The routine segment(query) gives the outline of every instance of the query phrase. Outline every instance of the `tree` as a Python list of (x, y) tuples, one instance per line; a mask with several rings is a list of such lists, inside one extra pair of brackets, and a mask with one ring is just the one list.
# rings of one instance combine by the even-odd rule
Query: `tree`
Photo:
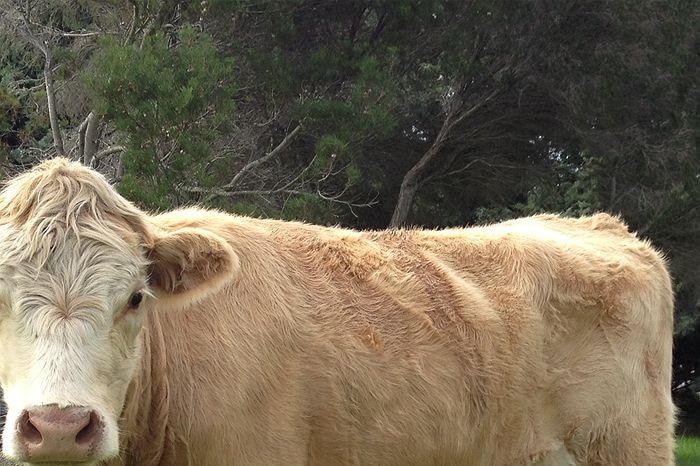
[[(44, 62), (43, 69), (43, 77), (48, 116), (55, 155), (68, 156), (64, 143), (64, 137), (58, 113), (56, 92), (54, 84), (54, 75), (56, 66), (54, 58), (54, 50), (61, 41), (98, 36), (101, 32), (65, 30), (72, 25), (80, 24), (80, 20), (68, 16), (64, 14), (57, 18), (50, 14), (50, 6), (33, 1), (4, 1), (4, 7), (3, 24), (6, 29), (16, 34), (41, 53)], [(120, 146), (109, 147), (99, 152), (96, 137), (96, 120), (91, 112), (80, 127), (77, 146), (72, 152), (78, 152), (77, 158), (86, 162), (93, 166), (95, 160), (124, 149)]]
[(171, 187), (198, 179), (205, 182), (206, 174), (203, 169), (211, 162), (210, 145), (233, 110), (234, 85), (231, 81), (232, 73), (231, 61), (221, 57), (207, 36), (199, 33), (190, 27), (179, 30), (175, 38), (164, 33), (155, 33), (145, 37), (139, 46), (132, 44), (123, 45), (113, 39), (105, 38), (100, 44), (100, 50), (93, 59), (91, 72), (86, 76), (86, 82), (91, 92), (97, 113), (112, 123), (117, 130), (129, 135), (125, 160), (125, 173), (121, 179), (120, 189), (127, 195), (151, 207), (164, 208), (181, 203), (179, 192)]

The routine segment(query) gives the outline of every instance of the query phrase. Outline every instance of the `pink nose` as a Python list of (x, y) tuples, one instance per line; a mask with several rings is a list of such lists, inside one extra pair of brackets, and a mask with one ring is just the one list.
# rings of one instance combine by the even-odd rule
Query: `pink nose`
[(95, 411), (85, 407), (74, 407), (60, 408), (51, 405), (34, 408), (24, 411), (17, 422), (17, 433), (20, 446), (19, 451), (23, 461), (39, 462), (70, 461), (86, 461), (92, 458), (102, 438), (103, 424), (99, 416)]

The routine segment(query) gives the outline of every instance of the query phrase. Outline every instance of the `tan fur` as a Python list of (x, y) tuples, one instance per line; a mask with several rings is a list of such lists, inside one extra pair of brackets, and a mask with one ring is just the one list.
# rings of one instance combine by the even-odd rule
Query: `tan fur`
[[(272, 220), (259, 220), (192, 208), (152, 216), (140, 212), (115, 195), (94, 172), (63, 161), (51, 161), (10, 184), (0, 203), (12, 233), (0, 237), (0, 251), (26, 251), (21, 260), (32, 260), (27, 248), (50, 264), (54, 250), (73, 237), (94, 236), (95, 218), (117, 234), (103, 236), (106, 250), (111, 240), (126, 246), (124, 260), (151, 272), (152, 299), (148, 299), (134, 356), (136, 366), (123, 405), (121, 425), (121, 456), (105, 465), (273, 466), (516, 466), (521, 465), (672, 466), (674, 411), (670, 395), (673, 298), (664, 259), (646, 242), (635, 237), (619, 219), (603, 214), (577, 219), (543, 215), (474, 228), (362, 232)], [(47, 253), (37, 231), (56, 230)], [(0, 309), (0, 337), (3, 314), (9, 325), (20, 317)], [(0, 383), (12, 377), (2, 370), (4, 355), (0, 357)], [(89, 205), (76, 213), (59, 206)]]

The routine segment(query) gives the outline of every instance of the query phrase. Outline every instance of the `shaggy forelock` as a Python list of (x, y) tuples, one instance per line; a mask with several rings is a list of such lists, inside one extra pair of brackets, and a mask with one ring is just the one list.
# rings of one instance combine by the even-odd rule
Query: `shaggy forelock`
[(78, 242), (88, 239), (120, 249), (137, 247), (145, 242), (147, 237), (143, 214), (112, 189), (104, 177), (76, 163), (60, 158), (42, 164), (11, 180), (0, 194), (0, 223), (9, 226), (2, 239), (3, 259), (17, 263), (30, 260), (42, 267), (52, 254), (66, 247), (66, 241), (73, 239)]

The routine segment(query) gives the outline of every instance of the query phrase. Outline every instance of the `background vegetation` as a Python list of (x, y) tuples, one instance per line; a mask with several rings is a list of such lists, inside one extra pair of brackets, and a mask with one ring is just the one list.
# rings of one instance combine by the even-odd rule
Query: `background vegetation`
[(240, 213), (366, 228), (408, 225), (431, 227), (472, 224), (546, 211), (577, 215), (600, 211), (616, 213), (668, 255), (675, 279), (677, 302), (674, 392), (690, 433), (692, 416), (700, 414), (697, 394), (700, 390), (700, 151), (700, 89), (700, 2), (691, 0), (431, 0), (0, 0), (0, 176), (10, 176), (47, 157), (62, 153), (104, 172), (126, 196), (148, 209), (159, 210), (195, 202)]
[(695, 466), (700, 465), (700, 440), (692, 438), (682, 437), (677, 440), (676, 456), (677, 464), (679, 466)]

